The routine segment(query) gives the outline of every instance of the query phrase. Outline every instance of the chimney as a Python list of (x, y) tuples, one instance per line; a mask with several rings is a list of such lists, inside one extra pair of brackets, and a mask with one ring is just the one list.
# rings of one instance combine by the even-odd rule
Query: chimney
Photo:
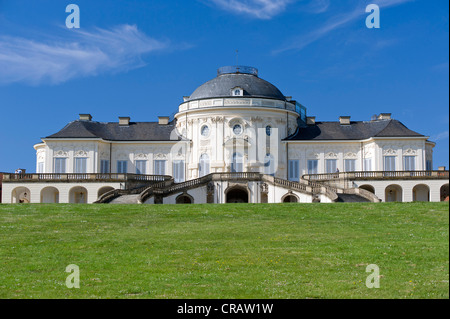
[(159, 124), (162, 125), (168, 125), (169, 123), (169, 121), (170, 117), (166, 116), (160, 116), (159, 118), (158, 116), (159, 122)]
[(79, 119), (83, 121), (90, 121), (92, 120), (92, 116), (89, 114), (79, 114)]
[(446, 170), (446, 166), (439, 166), (438, 169), (440, 171), (445, 171)]
[(315, 117), (307, 117), (307, 122), (306, 120), (307, 125), (315, 125), (316, 123), (315, 119), (317, 118)]
[(341, 125), (350, 125), (350, 118), (352, 117), (348, 116), (340, 116), (339, 119)]
[(391, 113), (382, 113), (378, 116), (378, 120), (391, 120)]
[(130, 117), (119, 117), (119, 126), (129, 126), (130, 121)]

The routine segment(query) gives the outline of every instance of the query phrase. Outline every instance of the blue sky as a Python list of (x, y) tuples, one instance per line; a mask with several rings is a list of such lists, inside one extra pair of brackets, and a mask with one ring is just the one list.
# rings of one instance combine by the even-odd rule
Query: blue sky
[[(369, 120), (373, 114), (388, 112), (411, 129), (428, 136), (438, 144), (435, 150), (435, 167), (442, 165), (449, 166), (449, 23), (449, 3), (443, 0), (374, 0), (370, 1), (290, 0), (154, 0), (105, 1), (68, 0), (0, 0), (0, 171), (13, 171), (19, 167), (35, 171), (35, 153), (33, 146), (43, 137), (57, 132), (69, 122), (78, 118), (78, 113), (89, 113), (100, 122), (118, 121), (118, 116), (129, 116), (136, 121), (156, 121), (157, 117), (175, 112), (183, 97), (192, 93), (198, 86), (214, 77), (218, 67), (236, 64), (235, 50), (239, 50), (239, 64), (257, 67), (261, 77), (275, 84), (285, 95), (292, 96), (308, 108), (308, 114), (320, 121), (335, 121), (342, 115), (351, 115), (353, 120)], [(365, 7), (372, 3), (379, 4), (381, 12), (381, 29), (367, 29)], [(72, 2), (80, 7), (80, 29), (68, 29), (65, 24), (66, 16), (65, 8)]]

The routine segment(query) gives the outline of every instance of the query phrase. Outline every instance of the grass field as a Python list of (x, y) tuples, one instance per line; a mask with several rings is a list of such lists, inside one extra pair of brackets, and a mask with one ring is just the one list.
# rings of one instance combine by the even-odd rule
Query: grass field
[[(0, 298), (260, 298), (288, 299), (295, 298), (449, 298), (449, 203), (413, 203), (343, 204), (308, 204), (164, 205), (26, 205), (22, 206), (0, 205)], [(66, 288), (66, 267), (71, 263), (80, 267), (80, 289)], [(366, 288), (366, 267), (371, 263), (380, 267), (380, 289)]]

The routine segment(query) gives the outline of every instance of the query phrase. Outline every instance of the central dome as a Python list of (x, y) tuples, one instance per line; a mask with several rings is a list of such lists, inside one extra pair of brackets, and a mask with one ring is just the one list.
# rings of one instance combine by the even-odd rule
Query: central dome
[(254, 68), (241, 66), (235, 67), (223, 67), (218, 70), (218, 76), (215, 78), (198, 87), (188, 99), (188, 101), (203, 99), (232, 97), (232, 89), (239, 88), (243, 90), (242, 97), (248, 97), (267, 98), (281, 100), (285, 101), (285, 97), (280, 90), (270, 83), (258, 77), (258, 70)]

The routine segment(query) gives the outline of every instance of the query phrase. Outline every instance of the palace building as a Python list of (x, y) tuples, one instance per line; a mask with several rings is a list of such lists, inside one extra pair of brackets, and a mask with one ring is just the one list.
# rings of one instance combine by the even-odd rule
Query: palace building
[(326, 202), (435, 201), (448, 200), (449, 175), (446, 169), (433, 170), (433, 149), (435, 145), (427, 136), (409, 129), (389, 113), (382, 113), (365, 121), (354, 121), (348, 115), (331, 122), (317, 121), (299, 101), (285, 95), (275, 86), (259, 77), (257, 69), (241, 66), (220, 68), (216, 77), (200, 86), (189, 96), (185, 96), (174, 116), (160, 116), (158, 122), (138, 122), (126, 117), (119, 117), (118, 122), (98, 122), (89, 114), (83, 114), (56, 133), (42, 139), (42, 143), (36, 145), (36, 173), (4, 173), (0, 175), (2, 203), (134, 203), (149, 204), (236, 203)]

